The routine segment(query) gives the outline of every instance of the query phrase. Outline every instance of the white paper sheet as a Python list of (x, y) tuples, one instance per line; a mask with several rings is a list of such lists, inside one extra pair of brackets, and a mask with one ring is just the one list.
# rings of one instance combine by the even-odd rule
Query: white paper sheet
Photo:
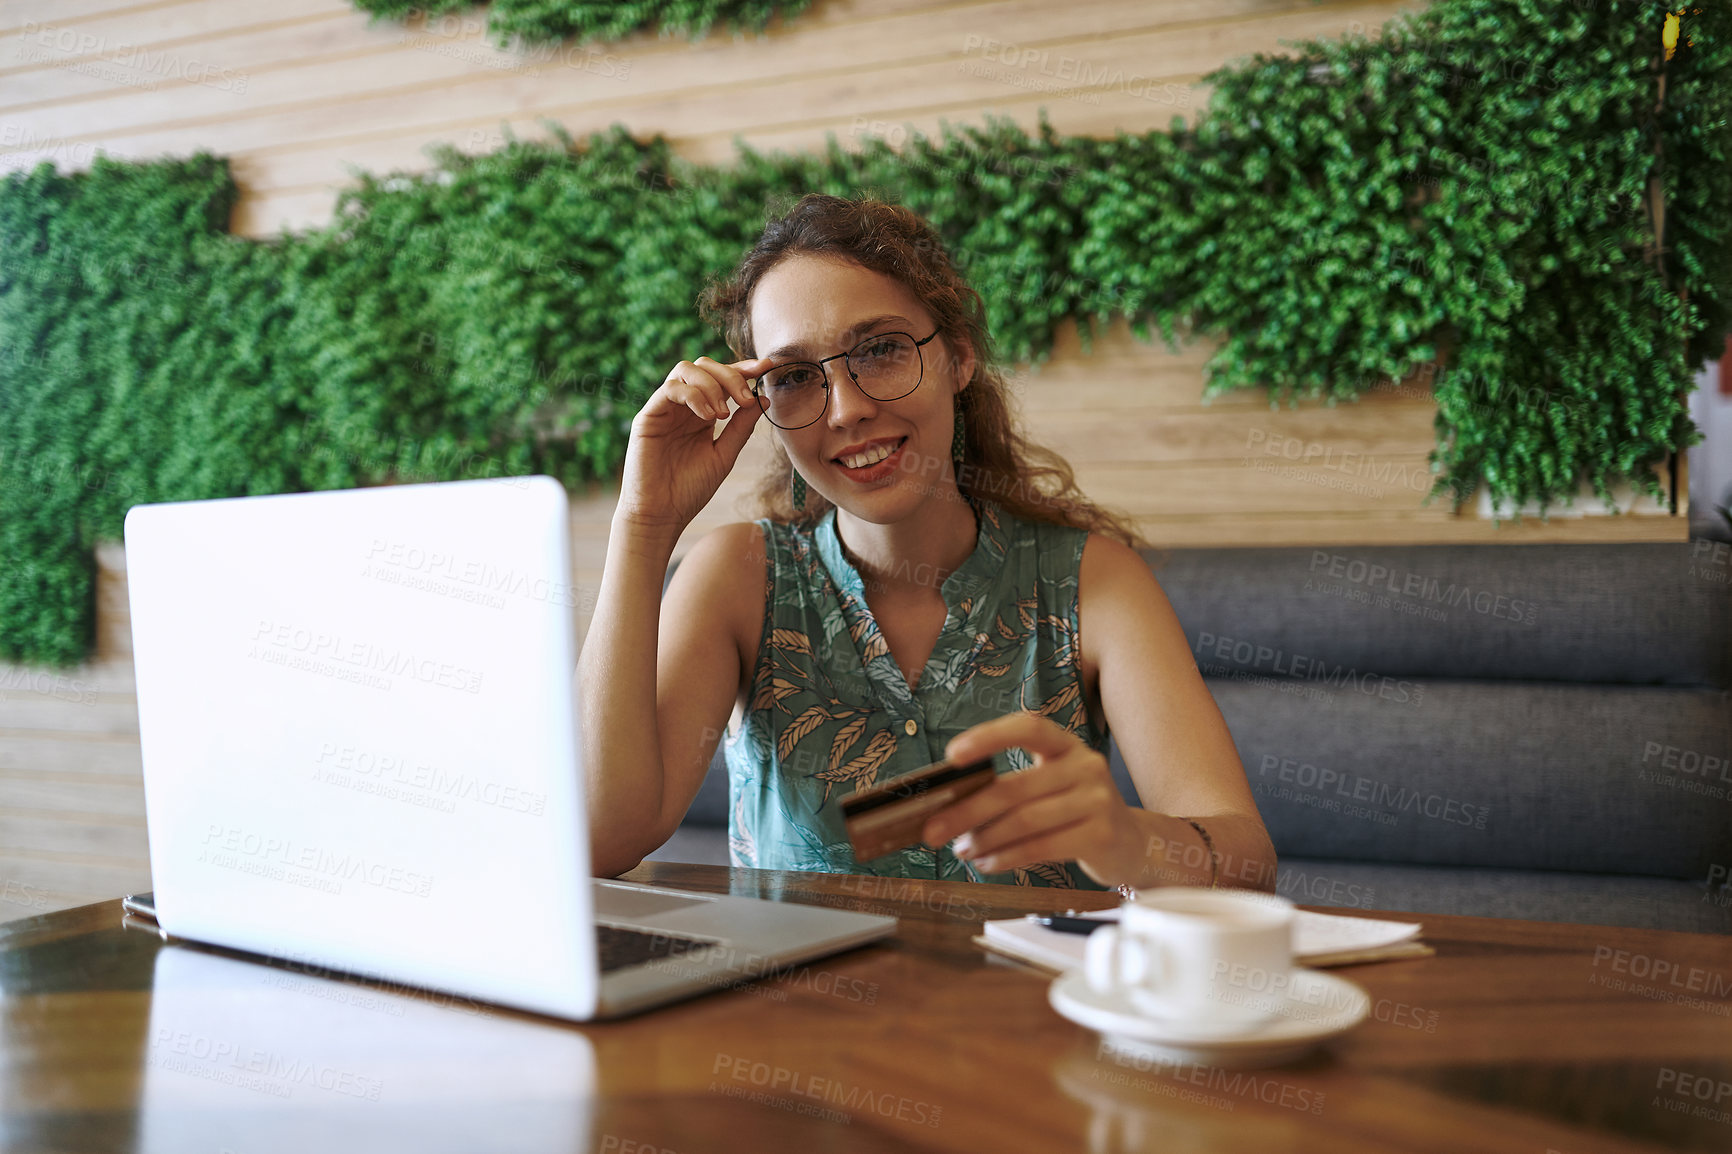
[[(1303, 965), (1311, 958), (1352, 951), (1380, 948), (1415, 939), (1421, 930), (1421, 924), (1323, 914), (1298, 909), (1293, 928), (1294, 961)], [(1054, 931), (1025, 918), (985, 921), (984, 934), (989, 940), (1015, 953), (1053, 968), (1066, 969), (1082, 965), (1087, 935)], [(1116, 921), (1117, 909), (1078, 913), (1077, 917)]]

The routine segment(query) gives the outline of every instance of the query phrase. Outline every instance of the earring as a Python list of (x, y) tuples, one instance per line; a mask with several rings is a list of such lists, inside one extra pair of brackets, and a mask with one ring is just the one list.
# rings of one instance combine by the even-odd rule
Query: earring
[(965, 451), (965, 426), (959, 403), (955, 409), (954, 431), (951, 452), (955, 465), (960, 466), (963, 460)]
[(791, 470), (792, 474), (791, 489), (792, 503), (795, 510), (804, 510), (807, 490), (807, 486), (802, 475), (796, 470)]

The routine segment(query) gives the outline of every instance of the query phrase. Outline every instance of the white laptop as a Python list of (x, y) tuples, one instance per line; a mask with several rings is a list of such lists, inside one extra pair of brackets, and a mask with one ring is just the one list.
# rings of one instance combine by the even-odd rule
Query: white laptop
[(624, 1014), (768, 973), (892, 934), (896, 919), (848, 911), (591, 880), (574, 695), (575, 649), (567, 493), (554, 478), (535, 476), (133, 506), (124, 519), (153, 894), (130, 905), (153, 912), (162, 933), (577, 1020)]

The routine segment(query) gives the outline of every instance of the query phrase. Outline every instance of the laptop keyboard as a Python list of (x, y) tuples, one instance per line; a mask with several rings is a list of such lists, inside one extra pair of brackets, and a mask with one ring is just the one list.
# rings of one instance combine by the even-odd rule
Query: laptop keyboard
[(597, 923), (596, 927), (599, 968), (604, 973), (663, 958), (679, 956), (698, 948), (715, 944), (709, 940), (692, 938), (660, 932), (651, 932)]

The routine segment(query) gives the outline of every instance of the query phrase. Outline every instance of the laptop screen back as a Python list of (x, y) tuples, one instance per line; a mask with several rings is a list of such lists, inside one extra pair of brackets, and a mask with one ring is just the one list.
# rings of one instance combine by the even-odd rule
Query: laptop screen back
[(170, 934), (347, 969), (571, 1017), (590, 1017), (597, 997), (587, 847), (573, 710), (575, 647), (567, 495), (552, 477), (525, 477), (135, 506), (126, 516), (125, 535), (152, 874), (160, 925)]

